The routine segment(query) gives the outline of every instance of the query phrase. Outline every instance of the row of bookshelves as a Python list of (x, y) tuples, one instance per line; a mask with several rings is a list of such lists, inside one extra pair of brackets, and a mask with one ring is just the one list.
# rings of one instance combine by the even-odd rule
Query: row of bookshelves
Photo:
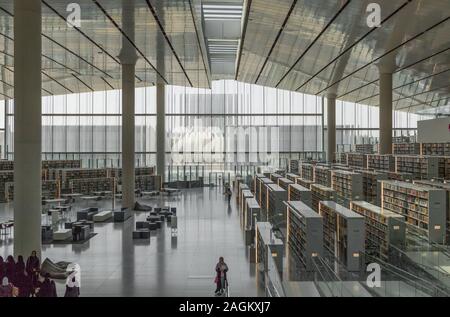
[(403, 246), (405, 243), (405, 236), (406, 232), (405, 228), (404, 217), (395, 213), (387, 211), (384, 211), (379, 207), (364, 201), (354, 201), (351, 205), (351, 210), (365, 217), (366, 245), (366, 250), (370, 251), (375, 256), (380, 257), (383, 261), (388, 261), (389, 257), (389, 247), (392, 245), (399, 247)]
[[(54, 199), (59, 197), (60, 193), (60, 189), (59, 182), (50, 180), (51, 181), (47, 181), (43, 180), (42, 183), (41, 193), (43, 199)], [(4, 201), (2, 198), (2, 202), (12, 202), (14, 199), (14, 184), (13, 182), (9, 182), (5, 184)]]
[(319, 203), (319, 213), (323, 218), (323, 229), (324, 247), (345, 265), (348, 271), (359, 271), (364, 263), (363, 258), (365, 250), (365, 221), (364, 217), (345, 207), (331, 201), (324, 201)]
[(322, 256), (323, 252), (323, 226), (322, 217), (305, 204), (299, 201), (291, 201), (287, 203), (287, 215), (288, 220), (287, 231), (287, 241), (290, 253), (291, 253), (304, 264), (307, 270), (313, 270), (313, 258), (317, 256)]
[(405, 216), (408, 223), (424, 231), (430, 242), (441, 243), (445, 242), (446, 236), (446, 220), (447, 216), (446, 207), (446, 194), (444, 190), (427, 186), (397, 181), (381, 181), (382, 191), (382, 208), (399, 214)]
[(351, 200), (359, 200), (363, 199), (363, 184), (362, 175), (358, 173), (346, 171), (337, 170), (332, 173), (332, 187), (336, 193), (336, 201), (341, 204), (345, 206), (349, 206)]
[(289, 186), (288, 197), (288, 201), (299, 201), (303, 202), (306, 206), (312, 207), (312, 197), (311, 190), (302, 186), (298, 184), (292, 184)]
[[(43, 160), (42, 163), (42, 169), (63, 168), (81, 168), (81, 160)], [(14, 168), (14, 161), (10, 160), (0, 160), (0, 171), (11, 170), (15, 169)]]

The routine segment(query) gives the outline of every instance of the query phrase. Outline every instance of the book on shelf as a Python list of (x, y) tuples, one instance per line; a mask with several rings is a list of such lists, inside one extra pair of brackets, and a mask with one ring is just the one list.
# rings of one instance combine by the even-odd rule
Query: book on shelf
[(289, 171), (290, 173), (299, 174), (299, 172), (300, 160), (296, 159), (293, 159), (289, 160)]
[(380, 206), (381, 202), (381, 189), (379, 185), (379, 180), (388, 180), (388, 176), (386, 172), (372, 171), (373, 170), (364, 169), (362, 170), (354, 170), (362, 175), (363, 185), (363, 192), (364, 200), (370, 203), (375, 205)]
[(74, 193), (78, 193), (86, 195), (92, 195), (96, 192), (108, 192), (115, 193), (116, 186), (115, 185), (115, 178), (110, 178), (104, 177), (102, 178), (92, 178), (72, 179), (61, 182), (61, 193), (65, 194)]
[(336, 196), (335, 198), (338, 203), (347, 207), (349, 207), (350, 201), (355, 200), (359, 200), (363, 199), (363, 179), (361, 173), (352, 172), (341, 170), (334, 170), (332, 174), (332, 188), (336, 191)]
[(244, 228), (249, 228), (253, 230), (255, 229), (256, 222), (261, 221), (261, 213), (260, 206), (255, 198), (255, 197), (246, 200), (246, 207), (244, 213)]
[(359, 153), (347, 153), (347, 164), (349, 167), (364, 168), (367, 166), (367, 155)]
[(319, 203), (322, 201), (335, 201), (335, 191), (330, 187), (324, 186), (320, 184), (312, 184), (311, 187), (312, 204), (312, 208), (315, 212), (319, 213)]
[[(43, 199), (55, 199), (60, 197), (59, 182), (60, 181), (52, 180), (44, 180), (41, 184), (41, 195)], [(14, 199), (14, 182), (10, 182), (5, 184), (5, 200), (8, 202), (12, 202)]]
[(385, 155), (381, 154), (369, 154), (371, 155), (367, 155), (367, 168), (376, 170), (385, 171), (395, 171), (395, 158), (394, 156), (389, 154)]
[(446, 239), (446, 220), (447, 216), (446, 207), (446, 195), (445, 190), (427, 186), (398, 181), (380, 181), (382, 193), (381, 204), (383, 210), (388, 210), (404, 216), (408, 225), (408, 230), (413, 230), (425, 237), (431, 242), (438, 243), (444, 243)]
[(305, 267), (308, 272), (314, 269), (313, 258), (319, 256), (323, 256), (323, 224), (322, 217), (305, 204), (299, 201), (291, 201), (286, 203), (287, 213), (287, 247), (288, 257), (291, 255), (300, 261)]
[(446, 217), (447, 225), (446, 236), (446, 240), (447, 244), (450, 244), (450, 183), (446, 183), (438, 181), (424, 180), (415, 180), (414, 183), (415, 184), (427, 186), (444, 190), (446, 193)]
[(279, 174), (275, 173), (271, 173), (270, 178), (274, 183), (278, 183), (278, 179), (283, 178), (283, 176)]
[(302, 163), (301, 166), (301, 178), (307, 180), (314, 181), (314, 172), (315, 166), (314, 164), (306, 163)]
[(396, 172), (407, 173), (412, 174), (415, 179), (427, 179), (435, 177), (439, 177), (439, 160), (437, 157), (433, 157), (410, 155), (395, 155), (396, 167)]
[(296, 183), (306, 188), (310, 189), (310, 186), (315, 183), (314, 182), (314, 181), (306, 179), (301, 178), (297, 178), (296, 181)]
[(295, 182), (287, 178), (279, 178), (278, 181), (278, 185), (284, 189), (287, 190), (289, 189), (289, 185), (294, 184), (295, 184)]
[(327, 166), (316, 166), (314, 171), (315, 173), (315, 177), (314, 177), (316, 185), (317, 184), (319, 184), (330, 187), (331, 186), (332, 178), (332, 168)]
[(312, 207), (312, 199), (311, 190), (298, 184), (291, 184), (288, 189), (288, 201), (300, 201), (307, 205), (307, 206)]
[(285, 228), (286, 222), (286, 212), (285, 207), (283, 202), (288, 200), (288, 192), (276, 184), (267, 184), (267, 192), (266, 196), (267, 200), (267, 220), (275, 226), (281, 228)]
[(450, 143), (421, 143), (422, 148), (421, 149), (421, 154), (423, 155), (438, 156), (450, 156)]
[(421, 153), (421, 147), (420, 143), (393, 143), (392, 146), (392, 153), (396, 155), (420, 155)]
[(352, 201), (350, 209), (355, 212), (365, 217), (365, 233), (366, 231), (365, 244), (366, 252), (385, 261), (389, 261), (389, 251), (391, 246), (399, 247), (401, 248), (405, 245), (406, 239), (406, 233), (405, 218), (401, 215), (385, 210), (378, 206), (376, 206), (365, 201)]
[(359, 271), (364, 263), (365, 245), (365, 220), (363, 216), (351, 210), (332, 201), (323, 201), (319, 203), (319, 213), (323, 218), (323, 240), (324, 249), (326, 249), (339, 260), (343, 263), (348, 271)]
[(363, 154), (370, 154), (374, 153), (374, 144), (356, 144), (355, 147), (355, 152)]

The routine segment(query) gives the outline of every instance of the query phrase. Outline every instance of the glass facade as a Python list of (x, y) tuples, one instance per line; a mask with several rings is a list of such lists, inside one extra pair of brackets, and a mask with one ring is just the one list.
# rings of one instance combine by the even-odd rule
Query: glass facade
[[(309, 95), (228, 80), (221, 80), (212, 82), (212, 89), (193, 88), (177, 86), (166, 86), (166, 161), (170, 171), (189, 168), (196, 176), (212, 173), (254, 173), (257, 166), (285, 166), (290, 158), (323, 158), (326, 127), (322, 124), (326, 121), (322, 97)], [(43, 127), (43, 159), (82, 159), (84, 167), (115, 167), (121, 165), (121, 90), (106, 90), (102, 91), (76, 94), (43, 97), (42, 119)], [(377, 107), (337, 101), (336, 117), (338, 150), (349, 150), (352, 143), (376, 143), (379, 135), (378, 128), (379, 120)], [(142, 87), (136, 89), (136, 166), (156, 165), (156, 87)], [(13, 144), (14, 130), (13, 101), (1, 102), (0, 132), (6, 158), (13, 159)], [(404, 112), (395, 112), (394, 119), (395, 135), (415, 135), (420, 116)], [(179, 178), (178, 172), (169, 172), (169, 178)]]

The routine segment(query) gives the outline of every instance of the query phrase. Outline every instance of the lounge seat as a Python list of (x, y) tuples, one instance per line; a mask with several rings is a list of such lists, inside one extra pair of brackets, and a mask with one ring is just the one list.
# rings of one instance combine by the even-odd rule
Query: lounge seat
[(77, 221), (84, 220), (88, 220), (92, 221), (93, 220), (93, 216), (97, 214), (99, 211), (99, 209), (95, 207), (90, 207), (92, 208), (88, 208), (78, 211), (77, 214)]
[(62, 241), (70, 239), (72, 236), (72, 229), (61, 229), (53, 233), (53, 240), (58, 241)]
[(112, 218), (113, 216), (113, 212), (111, 211), (103, 211), (98, 213), (93, 216), (93, 221), (96, 222), (103, 222)]
[(141, 229), (133, 231), (133, 239), (150, 239), (150, 231), (147, 229)]
[(124, 222), (129, 218), (131, 217), (131, 212), (129, 209), (125, 208), (120, 211), (115, 211), (114, 214), (114, 222)]

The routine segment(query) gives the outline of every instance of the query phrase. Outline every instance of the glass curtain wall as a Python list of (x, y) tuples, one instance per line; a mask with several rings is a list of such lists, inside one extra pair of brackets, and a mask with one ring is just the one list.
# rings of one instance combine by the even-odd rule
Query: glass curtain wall
[[(336, 101), (336, 135), (338, 152), (346, 152), (351, 151), (351, 144), (377, 144), (379, 141), (379, 109), (376, 107), (341, 101)], [(415, 140), (417, 133), (417, 122), (426, 118), (425, 117), (412, 113), (401, 111), (394, 111), (393, 122), (393, 137), (403, 137)], [(325, 117), (328, 115), (325, 112)]]
[[(320, 159), (323, 153), (323, 111), (322, 98), (228, 80), (212, 82), (212, 89), (204, 89), (174, 86), (166, 86), (166, 153), (169, 170), (173, 171), (182, 168), (185, 176), (187, 168), (205, 176), (209, 173), (227, 173), (252, 174), (258, 166), (284, 166), (289, 158), (309, 158)], [(43, 125), (42, 145), (43, 159), (82, 159), (84, 167), (116, 167), (121, 165), (121, 90), (108, 90), (104, 91), (43, 97), (42, 121)], [(150, 166), (156, 164), (156, 89), (152, 87), (136, 88), (136, 166)], [(13, 160), (14, 128), (13, 101), (8, 101), (6, 109), (6, 131), (6, 157)], [(178, 173), (171, 172), (171, 178), (180, 179)]]

